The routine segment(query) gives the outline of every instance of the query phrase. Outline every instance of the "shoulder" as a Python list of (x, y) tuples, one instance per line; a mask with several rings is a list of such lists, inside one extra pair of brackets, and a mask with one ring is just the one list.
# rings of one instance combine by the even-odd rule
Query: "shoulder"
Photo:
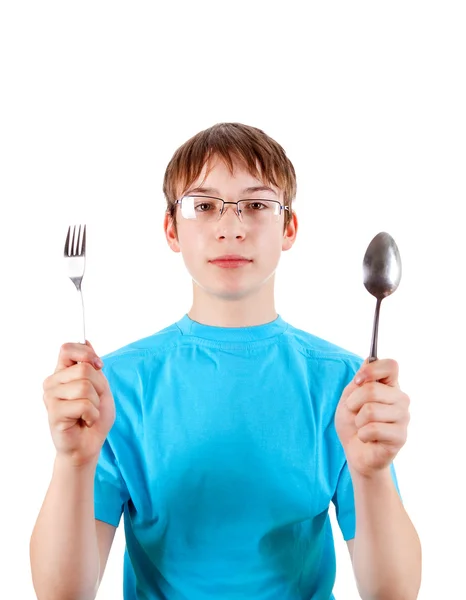
[(176, 322), (161, 330), (150, 335), (129, 343), (117, 349), (106, 354), (101, 357), (104, 363), (104, 371), (111, 370), (116, 367), (123, 367), (126, 365), (134, 365), (148, 357), (152, 357), (164, 352), (180, 343), (182, 337), (180, 329)]
[(309, 358), (317, 361), (347, 365), (352, 370), (358, 370), (364, 359), (353, 352), (346, 349), (304, 330), (300, 329), (288, 324), (284, 337), (289, 344), (293, 346)]

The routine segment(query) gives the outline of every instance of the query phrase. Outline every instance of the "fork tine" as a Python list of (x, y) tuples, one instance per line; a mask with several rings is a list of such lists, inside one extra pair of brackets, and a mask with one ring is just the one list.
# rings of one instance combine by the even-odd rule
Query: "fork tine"
[[(84, 257), (86, 254), (86, 224), (82, 225), (69, 226), (65, 243), (64, 252), (65, 257)], [(71, 235), (71, 230), (73, 227), (72, 236)]]
[(75, 256), (75, 242), (76, 226), (74, 226), (73, 229), (73, 233), (71, 245), (71, 249), (70, 256)]
[(69, 243), (70, 239), (71, 225), (68, 230), (67, 236), (66, 238), (64, 250), (64, 254), (66, 257), (69, 256)]
[(86, 225), (84, 225), (83, 231), (82, 246), (81, 255), (84, 256), (85, 256), (86, 252)]

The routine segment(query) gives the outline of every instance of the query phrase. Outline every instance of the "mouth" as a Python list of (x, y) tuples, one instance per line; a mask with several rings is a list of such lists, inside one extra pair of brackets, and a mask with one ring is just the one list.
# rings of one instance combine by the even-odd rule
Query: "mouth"
[(253, 261), (243, 256), (237, 255), (224, 255), (208, 261), (212, 264), (221, 268), (239, 268), (247, 265)]

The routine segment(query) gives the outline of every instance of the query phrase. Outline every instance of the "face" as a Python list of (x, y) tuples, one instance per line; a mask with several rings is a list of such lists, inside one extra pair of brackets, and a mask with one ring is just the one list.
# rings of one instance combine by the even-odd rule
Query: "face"
[[(278, 265), (282, 251), (291, 248), (295, 239), (297, 228), (296, 215), (284, 231), (284, 209), (278, 220), (263, 224), (241, 222), (235, 212), (235, 206), (227, 204), (221, 217), (218, 221), (206, 222), (183, 218), (179, 204), (176, 213), (177, 235), (168, 214), (165, 219), (165, 230), (168, 242), (173, 251), (181, 252), (187, 269), (196, 285), (210, 295), (226, 299), (239, 299), (258, 292), (273, 276)], [(180, 196), (195, 193), (201, 196), (212, 196), (221, 198), (227, 202), (236, 202), (243, 199), (254, 199), (277, 200), (283, 205), (283, 193), (277, 188), (257, 179), (236, 162), (233, 175), (223, 161), (214, 157), (208, 167), (212, 167), (206, 177), (207, 166), (205, 166), (198, 179), (186, 190), (180, 190)], [(244, 261), (215, 260), (227, 256), (244, 257)]]

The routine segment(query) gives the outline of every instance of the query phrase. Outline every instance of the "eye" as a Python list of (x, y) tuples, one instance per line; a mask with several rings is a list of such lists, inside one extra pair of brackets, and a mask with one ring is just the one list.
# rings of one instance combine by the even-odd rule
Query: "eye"
[(257, 211), (262, 210), (269, 208), (268, 205), (263, 202), (259, 201), (251, 201), (246, 205), (246, 209), (251, 210)]
[(198, 212), (206, 212), (216, 207), (211, 203), (207, 202), (203, 202), (201, 203), (200, 203), (195, 206), (195, 210)]

